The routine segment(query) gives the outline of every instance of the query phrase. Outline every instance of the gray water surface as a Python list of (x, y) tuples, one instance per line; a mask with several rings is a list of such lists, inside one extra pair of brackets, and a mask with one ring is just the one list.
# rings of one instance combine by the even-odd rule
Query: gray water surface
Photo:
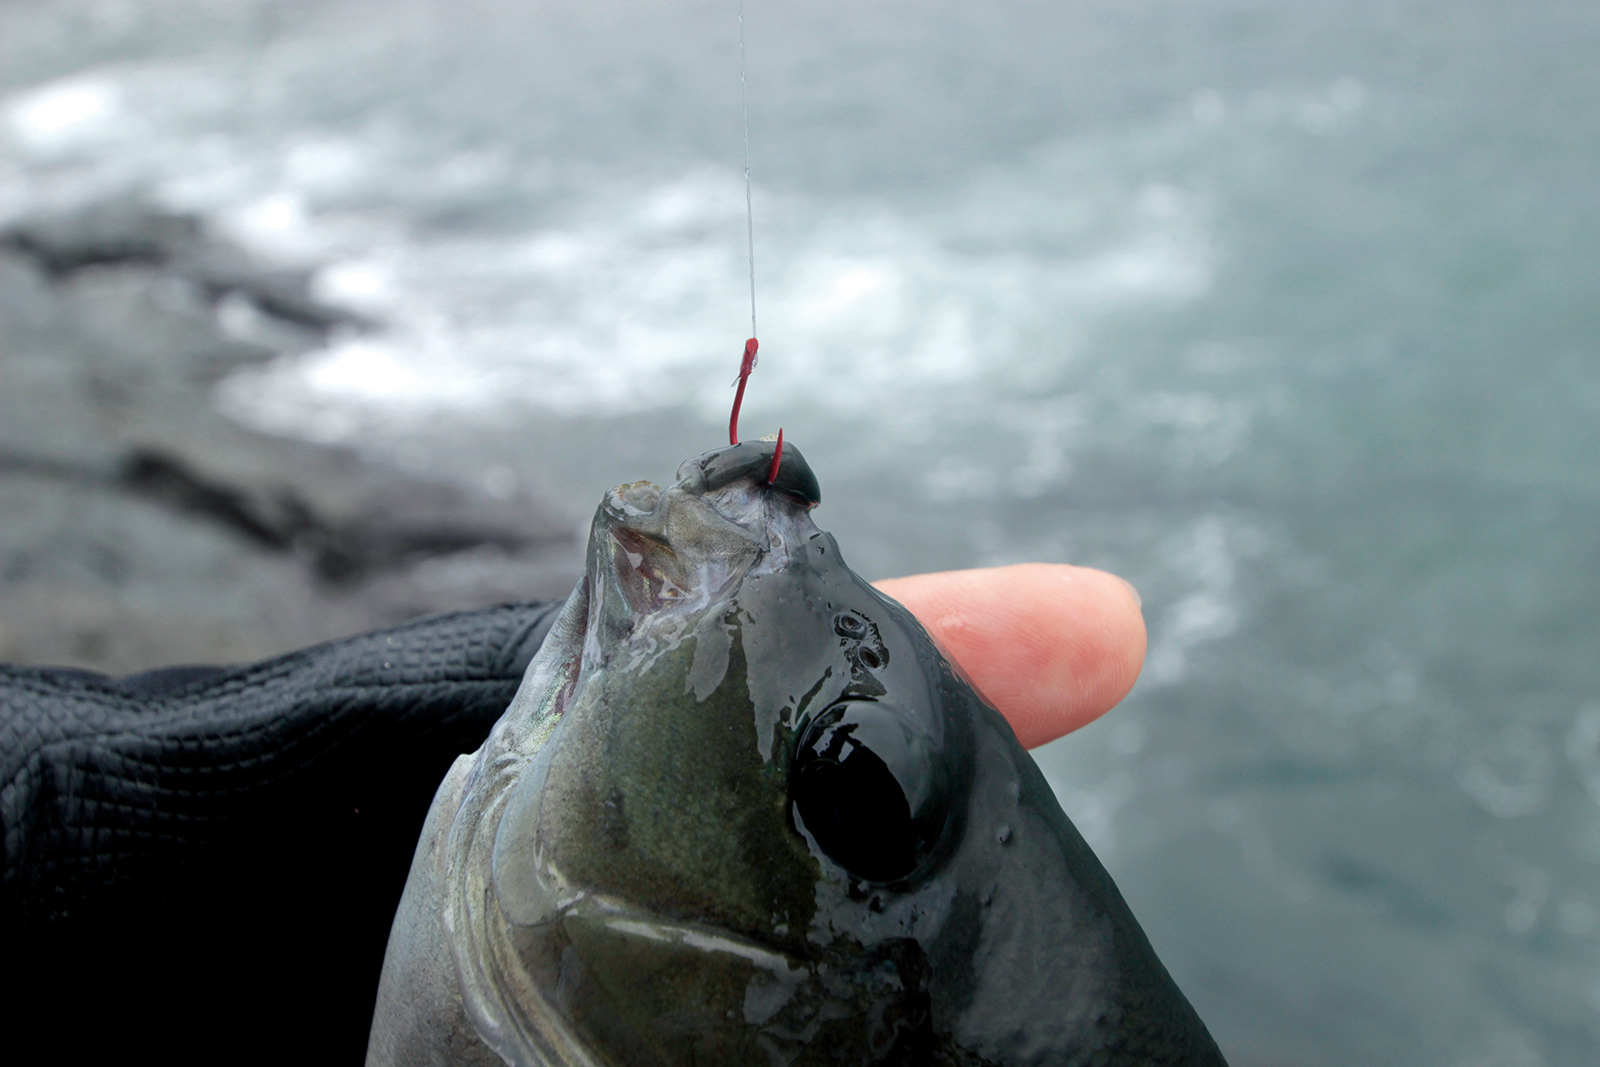
[[(1033, 2), (749, 3), (747, 25), (761, 355), (745, 411), (747, 436), (784, 427), (823, 480), (821, 522), (868, 577), (1035, 559), (1106, 566), (1140, 587), (1152, 636), (1145, 676), (1121, 709), (1037, 756), (1235, 1067), (1579, 1067), (1600, 1062), (1600, 43), (1600, 6), (1579, 3)], [(313, 270), (316, 294), (381, 325), (229, 376), (212, 398), (233, 420), (278, 434), (350, 445), (416, 471), (501, 492), (530, 485), (585, 515), (610, 483), (670, 476), (679, 459), (719, 444), (748, 317), (735, 3), (127, 2), (0, 4), (0, 223), (122, 195), (194, 216), (264, 261)]]

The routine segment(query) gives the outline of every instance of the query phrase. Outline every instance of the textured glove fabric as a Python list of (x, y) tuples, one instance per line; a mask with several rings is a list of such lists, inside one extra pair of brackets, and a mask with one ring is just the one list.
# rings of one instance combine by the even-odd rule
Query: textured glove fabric
[(455, 755), (475, 749), (505, 708), (558, 605), (514, 604), (437, 616), (241, 667), (182, 667), (117, 679), (74, 670), (0, 666), (0, 822), (4, 835), (0, 890), (0, 1006), (12, 1035), (29, 1034), (28, 1047), (56, 1048), (61, 1062), (118, 1061), (144, 1054), (164, 1063), (273, 1062), (360, 1063), (388, 930), (432, 794)]

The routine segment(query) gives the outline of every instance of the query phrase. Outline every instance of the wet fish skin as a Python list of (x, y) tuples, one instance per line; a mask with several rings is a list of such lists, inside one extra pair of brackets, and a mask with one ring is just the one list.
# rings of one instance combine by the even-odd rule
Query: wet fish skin
[(387, 955), (368, 1063), (655, 1064), (1028, 1064), (1213, 1067), (1224, 1062), (1213, 1040), (1158, 960), (1118, 892), (1001, 716), (983, 702), (910, 614), (857, 577), (808, 513), (821, 492), (798, 450), (786, 445), (778, 487), (763, 484), (773, 446), (747, 443), (690, 460), (667, 490), (639, 482), (609, 492), (595, 519), (586, 571), (505, 715), (479, 753), (457, 760), (430, 813)]

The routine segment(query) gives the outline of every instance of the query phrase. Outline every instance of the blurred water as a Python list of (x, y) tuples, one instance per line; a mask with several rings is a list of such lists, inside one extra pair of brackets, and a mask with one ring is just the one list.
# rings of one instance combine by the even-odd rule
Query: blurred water
[[(1033, 559), (1101, 564), (1141, 588), (1153, 639), (1146, 673), (1122, 710), (1038, 756), (1235, 1066), (1372, 1064), (1509, 1067), (1600, 1063), (1600, 210), (1600, 8), (1585, 4), (1215, 2), (751, 3), (747, 14), (762, 356), (742, 425), (750, 436), (782, 426), (822, 477), (822, 522), (868, 576)], [(14, 2), (0, 6), (0, 220), (130, 190), (203, 218), (267, 258), (318, 266), (318, 291), (387, 325), (224, 381), (216, 401), (239, 420), (276, 432), (358, 444), (415, 468), (500, 488), (522, 481), (571, 500), (575, 524), (615, 481), (668, 477), (679, 459), (718, 444), (747, 319), (734, 3)]]

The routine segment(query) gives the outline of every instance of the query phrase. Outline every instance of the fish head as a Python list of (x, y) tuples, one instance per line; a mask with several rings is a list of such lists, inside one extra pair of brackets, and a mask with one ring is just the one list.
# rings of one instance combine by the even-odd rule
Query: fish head
[[(802, 456), (788, 448), (777, 484), (765, 484), (772, 447), (737, 446), (690, 460), (666, 490), (638, 482), (608, 492), (594, 520), (586, 582), (587, 618), (571, 697), (561, 710), (563, 737), (550, 751), (536, 825), (518, 826), (511, 839), (538, 841), (539, 856), (576, 884), (606, 888), (610, 902), (665, 920), (703, 924), (782, 952), (814, 952), (817, 884), (831, 882), (826, 866), (844, 860), (857, 878), (892, 884), (912, 879), (948, 843), (965, 746), (946, 743), (950, 721), (914, 620), (844, 565), (837, 543), (810, 519), (819, 491)], [(496, 875), (505, 882), (546, 869), (518, 863)]]
[(451, 827), (444, 918), (467, 1012), (482, 1039), (511, 1064), (1016, 1064), (1040, 1062), (1155, 1063), (1118, 1050), (1154, 1030), (1210, 1039), (1155, 958), (1112, 885), (1005, 724), (909, 613), (855, 574), (810, 516), (821, 495), (812, 471), (791, 444), (769, 484), (773, 445), (749, 442), (686, 461), (668, 488), (637, 482), (608, 491), (593, 521), (585, 576), (557, 618), (509, 710), (478, 754)]

